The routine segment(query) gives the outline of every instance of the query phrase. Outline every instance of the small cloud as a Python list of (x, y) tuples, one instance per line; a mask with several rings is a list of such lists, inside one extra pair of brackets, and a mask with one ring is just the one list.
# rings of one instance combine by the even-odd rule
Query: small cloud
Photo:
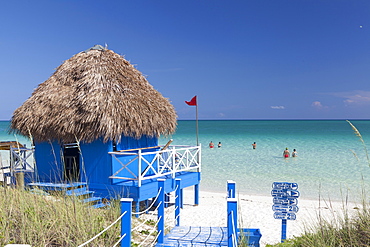
[(323, 104), (322, 106), (321, 102), (317, 101), (314, 101), (312, 104), (312, 106), (319, 109), (323, 108)]
[(370, 103), (370, 91), (366, 91), (356, 90), (355, 91), (343, 92), (339, 92), (331, 93), (329, 94), (344, 99), (343, 102), (347, 104), (366, 104)]
[(271, 106), (270, 105), (271, 109), (275, 109), (282, 110), (286, 108), (283, 106)]
[(225, 117), (225, 114), (223, 113), (219, 113), (218, 116), (221, 117)]
[(310, 105), (316, 109), (320, 110), (324, 109), (328, 109), (329, 107), (324, 105), (319, 101), (315, 101)]

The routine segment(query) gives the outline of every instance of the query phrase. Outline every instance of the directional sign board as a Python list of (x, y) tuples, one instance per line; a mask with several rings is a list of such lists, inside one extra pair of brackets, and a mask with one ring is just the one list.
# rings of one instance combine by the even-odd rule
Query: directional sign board
[(274, 182), (272, 186), (274, 190), (275, 189), (279, 189), (284, 190), (282, 189), (297, 190), (298, 188), (298, 184), (296, 183), (279, 182)]
[(298, 183), (278, 182), (274, 182), (272, 185), (272, 189), (271, 194), (273, 197), (273, 204), (272, 209), (275, 213), (274, 214), (274, 219), (293, 220), (297, 219), (295, 214), (299, 209), (297, 205), (298, 203), (298, 198), (300, 194), (298, 190)]
[(275, 219), (288, 220), (295, 220), (296, 218), (296, 214), (294, 213), (288, 213), (280, 212), (276, 212), (274, 213), (274, 217)]
[(273, 202), (276, 206), (276, 204), (285, 205), (297, 205), (298, 203), (298, 202), (297, 198), (285, 198), (273, 197)]
[(278, 212), (286, 212), (293, 213), (291, 212), (295, 213), (298, 212), (298, 206), (294, 205), (278, 205), (280, 204), (276, 205), (274, 204), (272, 207), (273, 211)]
[(271, 191), (271, 195), (274, 197), (285, 198), (290, 198), (288, 197), (294, 198), (298, 198), (299, 196), (299, 192), (296, 190), (289, 190), (285, 189), (277, 190), (279, 189), (274, 189)]

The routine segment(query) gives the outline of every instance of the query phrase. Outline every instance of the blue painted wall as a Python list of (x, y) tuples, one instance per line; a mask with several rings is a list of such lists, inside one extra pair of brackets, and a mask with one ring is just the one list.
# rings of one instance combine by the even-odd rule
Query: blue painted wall
[[(80, 155), (80, 181), (96, 184), (107, 185), (113, 184), (113, 180), (109, 178), (116, 171), (122, 167), (109, 153), (113, 151), (113, 142), (109, 140), (106, 144), (101, 140), (97, 140), (91, 143), (80, 143), (81, 154)], [(63, 182), (64, 165), (62, 156), (63, 150), (61, 144), (56, 141), (52, 142), (43, 142), (35, 144), (35, 155), (37, 170), (36, 180), (44, 182)], [(155, 137), (151, 138), (143, 136), (142, 138), (138, 139), (122, 136), (121, 142), (116, 145), (116, 150), (125, 150), (129, 149), (150, 147), (158, 145), (158, 139)], [(154, 151), (158, 149), (148, 149), (144, 151)], [(144, 164), (141, 172), (147, 167)], [(119, 180), (120, 183), (123, 180)]]
[(99, 140), (97, 140), (91, 143), (80, 143), (81, 154), (80, 157), (80, 177), (82, 182), (94, 183), (99, 184), (111, 184), (111, 179), (108, 177), (112, 175), (112, 162), (111, 155), (107, 153), (113, 151), (113, 145), (112, 141), (105, 143)]
[(158, 144), (158, 138), (154, 137), (151, 138), (151, 137), (144, 136), (139, 139), (137, 139), (129, 137), (122, 136), (121, 138), (121, 142), (119, 143), (117, 143), (117, 150), (125, 150), (130, 149), (141, 148), (157, 146)]
[(36, 175), (35, 179), (39, 181), (46, 182), (61, 182), (63, 178), (63, 167), (61, 164), (61, 148), (60, 144), (56, 141), (52, 142), (45, 142), (35, 143), (35, 152), (34, 154), (36, 162)]

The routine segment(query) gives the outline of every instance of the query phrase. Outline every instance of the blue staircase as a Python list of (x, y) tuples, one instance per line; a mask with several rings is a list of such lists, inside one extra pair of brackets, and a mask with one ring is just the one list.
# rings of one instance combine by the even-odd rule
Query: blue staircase
[(103, 208), (109, 205), (108, 203), (104, 203), (102, 198), (94, 196), (94, 191), (90, 191), (87, 187), (87, 183), (83, 182), (61, 183), (54, 183), (36, 182), (27, 184), (31, 189), (38, 189), (43, 191), (51, 195), (57, 195), (74, 196), (80, 199), (80, 201), (88, 205), (93, 208)]

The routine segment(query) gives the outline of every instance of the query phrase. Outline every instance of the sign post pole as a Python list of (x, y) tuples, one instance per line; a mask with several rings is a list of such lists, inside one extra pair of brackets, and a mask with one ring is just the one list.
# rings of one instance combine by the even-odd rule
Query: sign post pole
[(299, 196), (298, 185), (297, 183), (279, 182), (275, 182), (272, 184), (272, 188), (271, 194), (273, 197), (273, 204), (272, 208), (274, 212), (274, 219), (282, 219), (282, 225), (281, 242), (285, 242), (283, 241), (286, 240), (287, 220), (296, 220), (296, 214), (299, 209), (297, 205)]
[(284, 240), (286, 240), (287, 223), (287, 220), (286, 219), (282, 219), (282, 230), (281, 241), (283, 244)]

